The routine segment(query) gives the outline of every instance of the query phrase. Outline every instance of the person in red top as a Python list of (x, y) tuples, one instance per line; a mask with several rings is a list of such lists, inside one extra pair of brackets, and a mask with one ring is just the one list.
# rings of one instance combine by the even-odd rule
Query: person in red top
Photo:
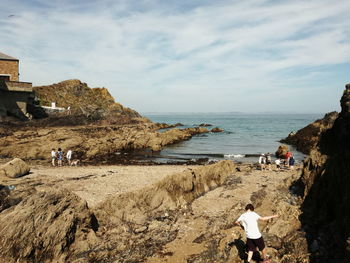
[(291, 158), (293, 156), (292, 152), (288, 151), (287, 152), (285, 156), (286, 164), (288, 168), (289, 166), (289, 162), (290, 156)]

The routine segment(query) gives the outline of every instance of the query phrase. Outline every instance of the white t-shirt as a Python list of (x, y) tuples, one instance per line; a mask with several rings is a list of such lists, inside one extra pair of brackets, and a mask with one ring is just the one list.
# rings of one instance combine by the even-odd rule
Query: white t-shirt
[(259, 162), (258, 160), (259, 164), (265, 164), (266, 163), (266, 159), (265, 156), (260, 156), (259, 158)]
[(72, 151), (70, 150), (68, 150), (66, 157), (67, 159), (71, 159), (72, 155)]
[(51, 155), (53, 159), (54, 158), (56, 157), (56, 152), (55, 151), (51, 151)]
[(253, 239), (257, 239), (261, 237), (262, 236), (259, 230), (257, 221), (262, 217), (258, 215), (258, 214), (252, 211), (247, 211), (240, 216), (237, 221), (241, 223), (245, 230), (247, 238)]

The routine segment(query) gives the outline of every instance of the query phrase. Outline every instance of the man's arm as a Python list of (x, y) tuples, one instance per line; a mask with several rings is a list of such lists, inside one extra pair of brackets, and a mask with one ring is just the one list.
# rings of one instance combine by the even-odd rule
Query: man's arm
[(280, 216), (276, 214), (271, 216), (260, 217), (259, 220), (266, 221), (270, 219), (276, 218)]
[(241, 225), (240, 221), (236, 220), (235, 223), (237, 225), (244, 230), (244, 228), (242, 224)]

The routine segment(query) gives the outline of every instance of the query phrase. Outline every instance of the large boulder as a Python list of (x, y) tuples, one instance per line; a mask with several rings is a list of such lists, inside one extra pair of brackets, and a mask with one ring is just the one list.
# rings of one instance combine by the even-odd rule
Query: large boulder
[(275, 156), (278, 158), (285, 158), (286, 153), (289, 151), (289, 147), (286, 145), (280, 145), (275, 153)]
[(16, 158), (1, 166), (0, 167), (0, 176), (5, 176), (11, 178), (15, 178), (20, 177), (29, 173), (30, 169), (30, 168), (22, 159)]

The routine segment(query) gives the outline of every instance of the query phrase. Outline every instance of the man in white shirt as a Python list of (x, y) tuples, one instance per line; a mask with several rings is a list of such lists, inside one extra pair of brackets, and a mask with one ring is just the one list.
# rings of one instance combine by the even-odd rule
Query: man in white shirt
[(245, 208), (246, 212), (241, 215), (236, 221), (235, 224), (243, 227), (246, 233), (247, 238), (248, 256), (247, 262), (251, 261), (254, 251), (258, 248), (262, 252), (262, 256), (264, 260), (263, 262), (270, 262), (266, 254), (265, 244), (261, 234), (258, 227), (258, 220), (266, 221), (273, 218), (277, 218), (279, 215), (275, 215), (263, 217), (254, 212), (254, 207), (252, 204), (248, 204)]

